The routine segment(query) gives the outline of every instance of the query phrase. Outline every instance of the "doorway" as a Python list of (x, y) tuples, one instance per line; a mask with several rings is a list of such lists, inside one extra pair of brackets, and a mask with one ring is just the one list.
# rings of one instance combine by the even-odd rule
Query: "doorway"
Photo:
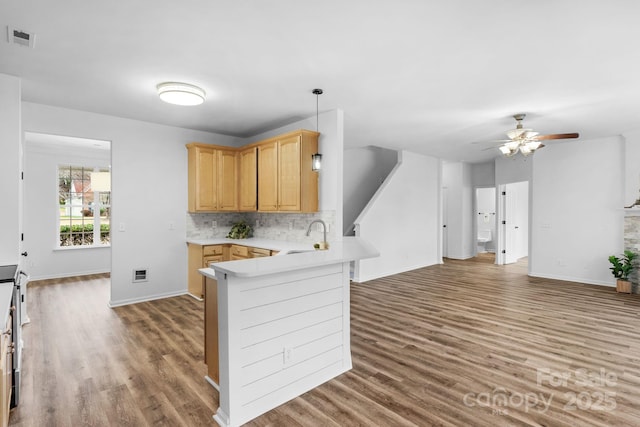
[(23, 138), (24, 170), (22, 210), (23, 238), (20, 250), (28, 254), (24, 262), (25, 269), (31, 280), (38, 280), (111, 272), (110, 226), (111, 198), (110, 184), (111, 142), (107, 141), (68, 136), (54, 135), (26, 131)]
[(476, 255), (488, 258), (493, 256), (495, 261), (497, 226), (496, 203), (496, 187), (483, 187), (481, 188), (476, 188), (475, 201), (476, 202), (475, 217)]

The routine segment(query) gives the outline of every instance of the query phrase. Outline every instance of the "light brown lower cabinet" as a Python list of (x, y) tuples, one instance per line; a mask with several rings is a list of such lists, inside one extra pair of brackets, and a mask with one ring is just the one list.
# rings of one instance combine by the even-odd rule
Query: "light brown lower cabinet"
[(12, 316), (9, 314), (7, 323), (0, 338), (0, 396), (0, 426), (3, 427), (7, 426), (9, 422), (10, 407), (12, 387), (12, 362), (13, 344), (11, 341)]
[[(218, 334), (218, 305), (217, 280), (200, 275), (198, 269), (203, 267), (197, 267), (192, 271), (204, 280), (203, 296), (204, 302), (204, 360), (207, 367), (207, 375), (214, 383), (219, 384), (219, 357)], [(245, 259), (269, 256), (278, 252), (265, 249), (232, 244), (233, 245), (213, 245), (207, 246), (193, 245), (203, 248), (219, 246), (220, 249), (215, 248), (216, 254), (204, 256), (206, 260), (209, 256), (211, 261), (207, 262), (206, 267), (211, 262)], [(194, 251), (194, 256), (203, 256), (202, 254), (206, 252), (211, 253), (213, 249), (201, 249), (200, 252)], [(192, 269), (190, 265), (190, 275)], [(191, 260), (191, 251), (189, 255)]]
[(207, 366), (207, 374), (209, 378), (217, 384), (219, 384), (219, 364), (218, 331), (217, 280), (207, 277), (205, 281), (205, 295), (204, 299), (205, 313), (204, 318), (205, 322), (204, 327), (205, 349), (205, 363)]
[(197, 270), (208, 267), (211, 262), (220, 262), (226, 260), (224, 256), (224, 245), (201, 245), (188, 243), (188, 292), (198, 298), (204, 298), (204, 277)]

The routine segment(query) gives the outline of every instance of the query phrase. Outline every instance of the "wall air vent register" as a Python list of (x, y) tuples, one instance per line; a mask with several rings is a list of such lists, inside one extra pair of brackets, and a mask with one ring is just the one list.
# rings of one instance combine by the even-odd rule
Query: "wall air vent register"
[(134, 269), (133, 272), (133, 277), (132, 282), (135, 283), (140, 282), (144, 282), (148, 281), (148, 273), (147, 269)]
[(25, 47), (32, 48), (34, 47), (36, 33), (30, 33), (26, 31), (11, 27), (12, 26), (7, 26), (7, 42), (15, 44)]

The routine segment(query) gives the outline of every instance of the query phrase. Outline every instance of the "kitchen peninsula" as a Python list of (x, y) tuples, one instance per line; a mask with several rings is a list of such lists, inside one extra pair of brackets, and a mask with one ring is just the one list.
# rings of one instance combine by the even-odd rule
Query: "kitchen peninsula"
[(351, 369), (350, 334), (350, 261), (379, 256), (378, 251), (366, 242), (354, 237), (346, 237), (341, 241), (333, 243), (328, 251), (283, 250), (276, 256), (216, 263), (199, 271), (207, 278), (207, 287), (216, 286), (217, 314), (216, 319), (210, 319), (205, 327), (212, 328), (211, 321), (217, 321), (219, 368), (219, 407), (213, 418), (222, 426), (239, 426), (260, 415)]

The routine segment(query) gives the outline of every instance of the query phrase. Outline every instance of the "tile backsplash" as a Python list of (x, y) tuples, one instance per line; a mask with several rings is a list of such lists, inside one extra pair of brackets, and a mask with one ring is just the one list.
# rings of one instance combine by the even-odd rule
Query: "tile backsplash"
[[(635, 215), (626, 214), (624, 221), (624, 250), (630, 250), (636, 253), (640, 253), (640, 216), (636, 215), (635, 209), (633, 210), (628, 210)], [(636, 294), (640, 293), (640, 282), (639, 284), (640, 275), (637, 268), (634, 268), (629, 277), (632, 284), (632, 291)]]
[(327, 240), (331, 242), (335, 240), (335, 211), (324, 211), (315, 213), (265, 213), (251, 212), (229, 213), (187, 213), (186, 222), (186, 237), (194, 239), (219, 238), (225, 237), (234, 223), (243, 220), (253, 228), (253, 236), (259, 238), (306, 243), (314, 243), (322, 240), (322, 231), (314, 226), (311, 236), (307, 237), (306, 232), (310, 223), (317, 218), (322, 220), (328, 225)]

